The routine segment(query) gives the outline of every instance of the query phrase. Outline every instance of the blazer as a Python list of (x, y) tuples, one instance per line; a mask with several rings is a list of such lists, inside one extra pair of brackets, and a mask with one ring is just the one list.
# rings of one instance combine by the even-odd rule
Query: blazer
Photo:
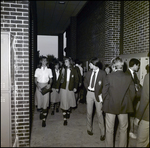
[[(99, 70), (96, 81), (95, 86), (95, 91), (94, 91), (97, 102), (99, 102), (99, 97), (98, 97), (102, 92), (103, 85), (106, 75), (106, 74), (103, 70), (99, 69)], [(87, 91), (88, 89), (88, 87), (90, 83), (91, 73), (92, 75), (92, 70), (90, 70), (85, 74), (84, 81), (84, 85), (86, 89)]]
[(136, 113), (136, 117), (140, 119), (141, 120), (149, 121), (149, 73), (145, 75), (143, 86), (142, 91), (140, 103), (139, 107)]
[[(76, 70), (74, 67), (70, 67), (72, 68), (69, 70), (71, 70), (69, 83), (68, 88), (70, 91), (74, 91), (73, 90), (75, 87), (77, 90), (79, 82), (79, 78)], [(63, 67), (62, 69), (59, 76), (57, 84), (57, 88), (56, 86), (57, 89), (61, 88), (66, 89), (67, 77), (67, 68), (64, 68), (64, 74), (63, 71)]]
[(113, 72), (107, 75), (105, 80), (102, 92), (103, 102), (102, 110), (107, 113), (118, 114), (127, 114), (125, 113), (133, 112), (133, 103), (132, 103), (134, 99), (135, 94), (135, 90), (134, 83), (130, 75), (126, 74), (122, 71), (115, 71), (117, 72)]
[[(56, 81), (56, 74), (55, 69), (52, 69), (53, 78), (52, 79), (52, 88), (56, 88), (55, 89), (57, 88), (57, 84), (58, 78)], [(60, 73), (60, 70), (59, 71)]]
[[(134, 107), (135, 109), (138, 102), (139, 100), (140, 102), (141, 93), (142, 89), (142, 85), (140, 83), (139, 78), (137, 82), (138, 87), (138, 91), (135, 90), (136, 93), (135, 94), (134, 103), (133, 101)], [(131, 73), (129, 69), (125, 72), (125, 73), (131, 76), (134, 83), (134, 80)]]

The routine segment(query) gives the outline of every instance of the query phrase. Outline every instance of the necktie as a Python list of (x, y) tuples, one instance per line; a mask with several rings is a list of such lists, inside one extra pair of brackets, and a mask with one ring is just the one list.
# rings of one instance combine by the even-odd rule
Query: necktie
[(136, 72), (133, 72), (134, 76), (134, 83), (137, 84), (138, 84), (138, 78)]
[(94, 72), (92, 79), (91, 88), (95, 87), (94, 86), (95, 76), (96, 72)]

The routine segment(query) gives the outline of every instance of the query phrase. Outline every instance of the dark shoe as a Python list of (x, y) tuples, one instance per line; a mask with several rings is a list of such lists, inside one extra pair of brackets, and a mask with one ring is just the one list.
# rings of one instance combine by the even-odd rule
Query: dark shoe
[(64, 120), (64, 126), (68, 125), (67, 124), (67, 120)]
[(42, 120), (42, 127), (46, 127), (46, 121), (44, 120)]
[(105, 140), (105, 135), (101, 135), (103, 136), (100, 136), (100, 140), (103, 141)]
[(68, 119), (70, 118), (70, 114), (67, 113), (66, 116), (67, 120)]
[(52, 110), (51, 115), (54, 115), (54, 111), (53, 112)]
[(44, 118), (43, 113), (44, 112), (40, 112), (40, 120), (42, 120)]
[(90, 135), (93, 135), (93, 132), (92, 132), (88, 130), (87, 129), (87, 133)]
[(59, 110), (60, 109), (56, 108), (56, 112), (59, 112)]

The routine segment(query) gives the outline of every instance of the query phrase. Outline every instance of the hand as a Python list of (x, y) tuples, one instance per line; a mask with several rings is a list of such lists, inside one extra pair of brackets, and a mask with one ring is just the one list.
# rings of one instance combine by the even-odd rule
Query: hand
[(56, 89), (56, 92), (59, 92), (59, 89)]
[(139, 122), (139, 120), (140, 119), (136, 118), (134, 120), (134, 125), (138, 126)]
[(78, 90), (75, 88), (72, 90), (75, 92)]
[(49, 89), (50, 88), (50, 84), (47, 84), (46, 88)]

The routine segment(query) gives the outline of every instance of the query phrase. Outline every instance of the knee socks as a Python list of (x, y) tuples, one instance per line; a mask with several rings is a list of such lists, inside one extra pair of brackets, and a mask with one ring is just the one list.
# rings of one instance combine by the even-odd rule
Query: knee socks
[(51, 111), (54, 111), (54, 103), (51, 103)]

